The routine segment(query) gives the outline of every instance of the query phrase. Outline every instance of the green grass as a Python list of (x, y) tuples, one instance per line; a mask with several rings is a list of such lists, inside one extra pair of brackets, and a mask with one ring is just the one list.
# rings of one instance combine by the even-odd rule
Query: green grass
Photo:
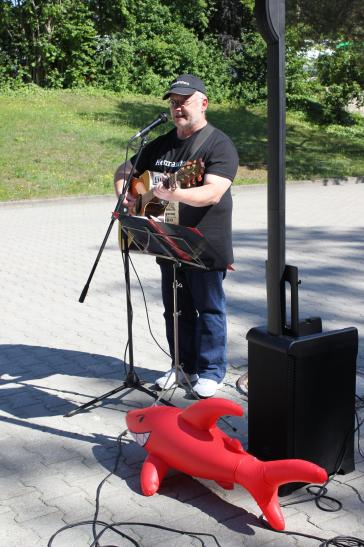
[[(167, 108), (163, 101), (147, 96), (123, 96), (105, 92), (46, 90), (31, 89), (0, 95), (0, 201), (75, 195), (105, 194), (114, 192), (112, 182), (114, 170), (124, 160), (127, 142), (136, 131)], [(350, 126), (321, 126), (310, 123), (302, 113), (287, 113), (287, 179), (296, 180), (331, 177), (364, 176), (364, 120), (357, 117), (357, 123)], [(209, 120), (228, 133), (236, 144), (240, 158), (240, 166), (236, 184), (249, 184), (266, 181), (267, 123), (265, 109), (261, 107), (249, 109), (226, 105), (209, 105)], [(153, 137), (166, 130), (168, 126), (163, 126), (152, 132)]]

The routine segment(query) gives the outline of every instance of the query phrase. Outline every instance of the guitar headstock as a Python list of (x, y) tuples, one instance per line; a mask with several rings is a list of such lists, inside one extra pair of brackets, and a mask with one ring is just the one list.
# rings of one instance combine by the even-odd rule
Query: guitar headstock
[(188, 188), (196, 185), (202, 181), (204, 172), (204, 161), (200, 158), (196, 160), (190, 160), (175, 173), (169, 177), (169, 179), (167, 183), (169, 188), (174, 189), (178, 186), (182, 188)]

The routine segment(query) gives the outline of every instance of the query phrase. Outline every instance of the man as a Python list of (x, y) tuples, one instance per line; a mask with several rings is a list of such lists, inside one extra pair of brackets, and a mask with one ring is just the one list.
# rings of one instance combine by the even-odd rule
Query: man
[[(171, 114), (175, 128), (147, 144), (143, 150), (136, 169), (138, 175), (146, 171), (169, 174), (176, 173), (191, 160), (202, 160), (204, 168), (203, 184), (190, 187), (166, 188), (158, 176), (153, 192), (156, 197), (170, 203), (177, 224), (197, 227), (218, 253), (220, 260), (216, 270), (206, 271), (183, 267), (177, 270), (177, 280), (182, 286), (178, 291), (179, 360), (183, 368), (182, 383), (184, 377), (194, 384), (194, 391), (201, 398), (213, 396), (221, 385), (227, 369), (226, 347), (227, 343), (225, 298), (223, 287), (226, 270), (233, 261), (231, 220), (232, 214), (232, 202), (230, 187), (237, 171), (238, 157), (235, 147), (227, 136), (207, 122), (206, 115), (208, 100), (204, 83), (193, 74), (183, 74), (174, 80), (163, 98), (169, 100)], [(162, 278), (162, 295), (167, 338), (172, 357), (174, 354), (173, 317), (173, 266), (170, 261), (158, 259)], [(132, 168), (136, 155), (118, 168), (115, 174), (115, 188), (117, 195), (121, 193), (124, 181)], [(173, 368), (155, 382), (160, 389), (170, 387), (175, 381), (175, 373)], [(129, 206), (133, 198), (128, 196)]]

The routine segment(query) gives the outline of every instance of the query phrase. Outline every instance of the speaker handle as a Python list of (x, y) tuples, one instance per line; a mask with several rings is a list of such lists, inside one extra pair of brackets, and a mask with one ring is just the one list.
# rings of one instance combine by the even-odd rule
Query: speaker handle
[[(295, 266), (286, 265), (284, 271), (281, 282), (281, 296), (282, 314), (281, 312), (282, 320), (282, 332), (288, 336), (297, 337), (299, 336), (299, 311), (298, 288), (301, 282), (298, 277), (298, 268)], [(290, 324), (287, 323), (286, 289), (286, 283), (289, 283), (290, 287)]]

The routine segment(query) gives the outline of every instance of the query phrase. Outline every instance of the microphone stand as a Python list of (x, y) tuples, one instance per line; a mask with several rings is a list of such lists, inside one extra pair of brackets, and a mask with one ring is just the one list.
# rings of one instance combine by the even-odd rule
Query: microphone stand
[[(106, 393), (93, 399), (64, 415), (64, 417), (70, 417), (121, 391), (125, 389), (136, 389), (151, 396), (156, 400), (161, 402), (168, 406), (175, 406), (172, 403), (161, 398), (154, 392), (143, 387), (138, 376), (135, 372), (133, 350), (132, 319), (131, 292), (130, 288), (129, 251), (128, 236), (123, 232), (122, 237), (123, 244), (122, 249), (126, 290), (127, 312), (128, 341), (129, 359), (129, 370), (124, 381), (121, 385)], [(119, 196), (108, 227), (94, 263), (91, 270), (88, 278), (79, 298), (79, 302), (83, 303), (87, 295), (89, 287), (112, 229), (115, 222), (119, 217), (121, 212), (126, 213), (127, 210), (123, 203), (131, 184), (132, 179), (142, 151), (147, 141), (146, 137), (142, 137), (135, 161)]]

